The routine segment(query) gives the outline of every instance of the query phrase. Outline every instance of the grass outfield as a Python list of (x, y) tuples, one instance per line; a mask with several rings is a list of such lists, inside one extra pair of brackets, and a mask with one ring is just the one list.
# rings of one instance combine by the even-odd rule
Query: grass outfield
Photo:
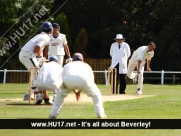
[[(181, 102), (181, 85), (156, 85), (144, 84), (143, 95), (154, 95), (153, 97), (149, 97), (129, 100), (125, 100), (108, 102), (104, 102), (105, 111), (109, 119), (181, 119), (181, 110), (180, 106)], [(113, 135), (120, 136), (118, 135), (131, 136), (140, 136), (144, 135), (149, 136), (181, 136), (181, 130), (133, 130), (118, 130), (114, 129), (108, 130), (50, 130), (52, 129), (44, 130), (4, 130), (0, 129), (0, 136), (10, 136), (14, 135), (19, 136), (33, 136), (37, 135), (50, 136), (48, 135), (57, 136), (59, 135), (64, 136), (69, 136), (73, 135), (75, 136), (79, 136), (83, 134), (87, 136), (108, 136)], [(34, 103), (29, 104), (28, 102), (22, 101), (15, 102), (11, 101), (0, 101), (0, 119), (29, 119), (34, 118), (47, 119), (50, 113), (51, 106), (42, 105), (38, 106), (33, 104)], [(65, 103), (60, 114), (58, 115), (58, 119), (64, 118), (67, 119), (95, 119), (96, 117), (94, 111), (93, 104), (89, 102), (85, 102), (81, 103)], [(0, 99), (4, 99), (23, 98), (25, 91), (27, 87), (27, 84), (0, 84)], [(127, 85), (126, 95), (134, 95), (136, 90), (137, 85)], [(104, 85), (98, 85), (103, 95), (107, 93), (107, 87)], [(51, 92), (50, 95), (54, 95)]]

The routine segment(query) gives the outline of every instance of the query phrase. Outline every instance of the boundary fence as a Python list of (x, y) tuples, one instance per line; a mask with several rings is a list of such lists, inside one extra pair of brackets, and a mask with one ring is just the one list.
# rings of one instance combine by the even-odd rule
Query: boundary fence
[[(12, 72), (11, 76), (9, 76), (9, 78), (13, 78), (18, 79), (16, 78), (20, 79), (15, 81), (18, 81), (15, 83), (27, 83), (29, 78), (28, 79), (29, 73), (28, 75), (28, 70), (11, 70), (3, 69), (5, 70), (0, 70), (0, 72), (3, 72), (3, 84), (5, 84), (7, 79), (7, 74)], [(160, 77), (156, 76), (158, 77), (153, 77), (147, 76), (143, 78), (147, 79), (160, 80), (160, 84), (163, 85), (164, 85), (164, 81), (167, 79), (172, 80), (174, 85), (176, 80), (180, 80), (180, 78), (175, 76), (176, 75), (174, 75), (171, 77), (165, 77), (165, 74), (177, 74), (181, 74), (181, 71), (167, 71), (161, 70), (163, 71), (152, 71), (150, 72), (144, 71), (144, 73), (155, 74), (160, 74)], [(98, 83), (103, 83), (101, 84), (105, 83), (107, 86), (108, 82), (108, 71), (106, 70), (102, 71), (93, 71), (95, 76), (95, 82)], [(17, 77), (13, 75), (16, 75), (12, 73), (16, 73), (16, 72), (21, 74)], [(100, 77), (102, 81), (103, 79), (103, 82), (98, 82), (98, 81)], [(25, 77), (23, 73), (26, 73), (27, 75), (27, 77)], [(11, 83), (13, 82), (8, 82)], [(136, 72), (135, 70), (134, 72)], [(97, 75), (98, 74), (100, 75)], [(24, 82), (25, 81), (27, 82)], [(129, 82), (130, 84), (130, 81)]]
[[(154, 71), (150, 72), (144, 72), (144, 83), (159, 84), (164, 84), (177, 83), (181, 84), (181, 80), (180, 82), (181, 76), (181, 71), (167, 71), (161, 70), (162, 68), (162, 64), (161, 66), (160, 60), (156, 59), (157, 60), (153, 61), (155, 58), (153, 58), (152, 62), (151, 69)], [(0, 82), (7, 83), (28, 83), (29, 75), (28, 71), (26, 69), (19, 61), (20, 60), (13, 58), (15, 59), (11, 59), (9, 63), (1, 70), (0, 71)], [(84, 61), (90, 65), (94, 72), (95, 80), (96, 83), (99, 84), (106, 84), (107, 80), (106, 72), (110, 66), (111, 64), (111, 59), (85, 59)], [(128, 77), (127, 79), (127, 83), (132, 83), (132, 79), (131, 81)], [(157, 69), (161, 71), (156, 71)], [(6, 68), (6, 72), (5, 70)]]

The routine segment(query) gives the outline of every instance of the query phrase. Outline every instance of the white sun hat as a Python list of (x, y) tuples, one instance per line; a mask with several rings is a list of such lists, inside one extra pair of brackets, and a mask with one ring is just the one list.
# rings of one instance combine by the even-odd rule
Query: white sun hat
[(117, 34), (115, 39), (113, 40), (122, 39), (124, 41), (125, 41), (125, 37), (124, 39), (122, 34)]

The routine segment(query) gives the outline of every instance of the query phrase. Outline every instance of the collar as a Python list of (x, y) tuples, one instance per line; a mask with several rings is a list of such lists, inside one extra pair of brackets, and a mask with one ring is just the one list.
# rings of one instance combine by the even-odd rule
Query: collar
[(147, 45), (146, 52), (149, 56), (150, 55), (152, 51), (150, 52), (148, 52), (148, 47)]
[(56, 38), (60, 35), (59, 34), (56, 36), (55, 36), (52, 34), (53, 37)]

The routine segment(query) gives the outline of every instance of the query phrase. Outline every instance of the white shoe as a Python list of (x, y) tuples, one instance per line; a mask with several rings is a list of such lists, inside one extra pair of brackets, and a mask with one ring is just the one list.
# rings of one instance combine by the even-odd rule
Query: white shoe
[(42, 101), (44, 98), (43, 94), (39, 93), (38, 93), (36, 97), (36, 103), (34, 104), (39, 105), (40, 105)]
[(139, 74), (135, 73), (135, 77), (133, 79), (133, 84), (136, 84), (138, 79), (138, 75)]
[(141, 95), (142, 93), (142, 89), (138, 88), (136, 94), (134, 95)]
[(107, 115), (105, 114), (98, 116), (98, 118), (103, 118), (101, 119), (107, 118)]

